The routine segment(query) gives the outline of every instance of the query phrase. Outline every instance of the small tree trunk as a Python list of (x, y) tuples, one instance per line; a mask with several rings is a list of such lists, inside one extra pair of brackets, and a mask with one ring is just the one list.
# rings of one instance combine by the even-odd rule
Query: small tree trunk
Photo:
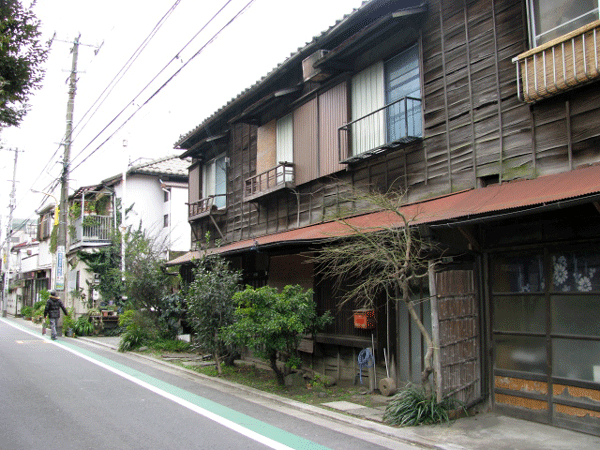
[(276, 375), (277, 381), (280, 386), (284, 386), (285, 384), (285, 380), (284, 373), (278, 368), (277, 363), (277, 353), (273, 352), (270, 357), (270, 365), (272, 369)]
[(214, 357), (218, 376), (222, 376), (221, 358), (220, 357), (219, 348), (218, 341), (219, 343), (218, 336), (218, 331), (215, 331), (214, 345), (215, 345)]
[(214, 352), (214, 356), (217, 372), (217, 373), (219, 377), (222, 376), (222, 372), (221, 361), (220, 355), (218, 351), (216, 351)]
[(433, 342), (429, 333), (423, 324), (416, 311), (413, 302), (407, 298), (409, 296), (406, 294), (403, 299), (407, 306), (409, 313), (419, 329), (426, 342), (427, 350), (424, 360), (425, 367), (421, 375), (421, 381), (428, 396), (432, 395), (432, 389), (431, 382), (429, 378), (430, 374), (434, 372), (433, 363)]

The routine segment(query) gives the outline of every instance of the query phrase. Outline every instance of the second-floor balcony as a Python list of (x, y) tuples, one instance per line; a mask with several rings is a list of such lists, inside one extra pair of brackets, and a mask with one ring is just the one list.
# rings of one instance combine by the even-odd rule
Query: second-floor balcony
[[(398, 148), (422, 138), (422, 121), (421, 98), (403, 97), (387, 105), (348, 123), (338, 129), (338, 142), (339, 158), (341, 163), (348, 164), (356, 163), (373, 156)], [(345, 148), (349, 148), (347, 155)]]
[(225, 212), (224, 203), (225, 195), (212, 195), (187, 204), (188, 206), (188, 221), (202, 218), (214, 214), (224, 214)]
[(92, 215), (87, 215), (82, 218), (80, 217), (72, 222), (71, 235), (71, 244), (74, 245), (86, 243), (97, 243), (110, 241), (114, 225), (114, 219), (112, 216)]
[(271, 193), (283, 189), (292, 189), (295, 187), (294, 180), (294, 167), (292, 163), (283, 162), (275, 167), (249, 178), (245, 182), (244, 199), (247, 201), (253, 201)]
[(519, 55), (512, 60), (516, 64), (517, 86), (518, 95), (520, 100), (531, 103), (544, 99), (592, 82), (600, 80), (600, 20), (597, 20), (561, 37), (555, 39)]

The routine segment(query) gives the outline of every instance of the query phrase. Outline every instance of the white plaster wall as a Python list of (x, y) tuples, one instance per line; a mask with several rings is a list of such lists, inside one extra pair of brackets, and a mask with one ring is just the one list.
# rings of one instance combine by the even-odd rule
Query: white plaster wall
[[(181, 188), (171, 188), (171, 195), (169, 203), (164, 201), (164, 192), (161, 187), (158, 177), (143, 175), (132, 175), (127, 178), (126, 187), (126, 201), (127, 209), (133, 205), (132, 211), (127, 215), (127, 225), (135, 229), (141, 224), (149, 236), (155, 239), (157, 243), (162, 243), (173, 251), (189, 251), (191, 244), (190, 228), (187, 219), (187, 189)], [(123, 185), (120, 181), (115, 187), (116, 198), (123, 198)], [(170, 218), (170, 227), (164, 227), (164, 217), (168, 213)]]

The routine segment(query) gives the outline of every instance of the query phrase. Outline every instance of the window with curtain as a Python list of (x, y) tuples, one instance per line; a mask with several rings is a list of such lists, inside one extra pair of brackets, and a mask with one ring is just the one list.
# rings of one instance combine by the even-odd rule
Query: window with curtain
[(203, 166), (202, 171), (202, 197), (206, 198), (214, 196), (214, 204), (218, 209), (222, 209), (226, 207), (226, 159), (225, 155), (220, 155), (220, 156), (210, 161)]

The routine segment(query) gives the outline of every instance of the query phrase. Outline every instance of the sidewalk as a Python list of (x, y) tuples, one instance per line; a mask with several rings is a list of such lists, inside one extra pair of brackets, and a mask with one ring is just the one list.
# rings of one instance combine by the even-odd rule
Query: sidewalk
[[(236, 388), (251, 392), (256, 396), (260, 395), (314, 415), (318, 415), (342, 422), (404, 442), (412, 443), (423, 448), (446, 450), (459, 450), (463, 449), (476, 450), (595, 450), (600, 449), (600, 437), (594, 436), (505, 416), (494, 413), (482, 413), (472, 417), (459, 419), (447, 425), (400, 428), (383, 425), (383, 408), (369, 408), (346, 401), (325, 403), (319, 407), (298, 402), (244, 386), (234, 384)], [(79, 339), (116, 350), (119, 343), (119, 337), (84, 337)], [(205, 376), (169, 363), (142, 355), (136, 355), (201, 378)], [(18, 319), (9, 319), (26, 326), (39, 329), (41, 335), (41, 326)], [(205, 377), (214, 382), (231, 385), (229, 381), (211, 377)]]

